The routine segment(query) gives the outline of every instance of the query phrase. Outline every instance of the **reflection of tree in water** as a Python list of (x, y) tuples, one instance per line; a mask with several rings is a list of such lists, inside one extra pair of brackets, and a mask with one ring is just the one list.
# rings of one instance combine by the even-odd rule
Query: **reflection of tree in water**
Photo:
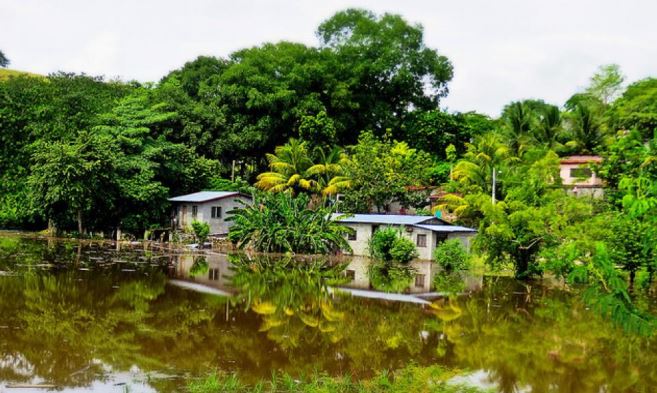
[(646, 341), (616, 329), (596, 314), (586, 309), (578, 299), (568, 294), (535, 286), (531, 296), (527, 296), (527, 290), (511, 280), (501, 280), (487, 285), (482, 293), (460, 300), (458, 307), (464, 311), (458, 318), (451, 318), (459, 313), (443, 315), (444, 311), (452, 307), (449, 301), (444, 302), (437, 319), (428, 323), (426, 328), (439, 332), (442, 338), (437, 346), (437, 353), (445, 358), (450, 358), (463, 368), (486, 370), (502, 392), (514, 392), (524, 386), (531, 386), (531, 392), (609, 392), (642, 391), (640, 387), (656, 386), (657, 373), (651, 365), (657, 360), (654, 351), (650, 351)]
[[(41, 376), (49, 382), (63, 385), (84, 386), (96, 379), (102, 368), (94, 359), (115, 361), (116, 366), (128, 369), (138, 357), (138, 345), (131, 340), (134, 332), (144, 328), (144, 321), (149, 315), (149, 303), (163, 292), (165, 280), (164, 275), (154, 276), (147, 283), (139, 281), (133, 282), (127, 281), (113, 292), (112, 287), (115, 280), (110, 276), (102, 276), (92, 281), (80, 280), (74, 271), (53, 275), (31, 274), (3, 279), (0, 288), (0, 298), (13, 300), (0, 302), (0, 312), (8, 328), (0, 330), (0, 341), (4, 344), (3, 355), (19, 354), (32, 369), (32, 374)], [(15, 375), (10, 378), (14, 364), (9, 363), (1, 371), (8, 380), (30, 381), (29, 374), (20, 379)], [(96, 292), (96, 296), (89, 295)]]
[(287, 258), (278, 258), (274, 259), (260, 256), (252, 259), (240, 254), (231, 259), (234, 270), (231, 284), (239, 290), (238, 302), (242, 302), (246, 308), (262, 316), (262, 323), (258, 331), (267, 332), (268, 337), (279, 344), (284, 349), (299, 347), (303, 335), (308, 328), (315, 329), (321, 334), (326, 335), (330, 342), (338, 342), (341, 338), (338, 334), (337, 326), (344, 318), (344, 313), (337, 310), (329, 297), (328, 284), (341, 278), (346, 265), (330, 265), (324, 260), (313, 260), (306, 262), (301, 262)]
[(416, 271), (411, 265), (394, 262), (372, 261), (368, 267), (368, 276), (372, 287), (377, 290), (387, 292), (401, 293), (408, 289), (413, 281)]
[(203, 276), (207, 274), (209, 270), (209, 265), (206, 258), (202, 256), (195, 256), (193, 262), (193, 263), (189, 271), (189, 276), (192, 277)]
[[(0, 251), (17, 250), (28, 257), (31, 268), (22, 268), (23, 276), (4, 276), (0, 282), (0, 380), (26, 383), (35, 375), (61, 386), (87, 386), (94, 380), (108, 377), (98, 362), (123, 372), (135, 366), (144, 371), (199, 375), (214, 369), (238, 371), (247, 378), (269, 378), (273, 369), (306, 376), (319, 369), (332, 374), (350, 373), (357, 377), (370, 375), (380, 370), (401, 368), (412, 361), (422, 365), (436, 363), (474, 370), (485, 369), (506, 393), (529, 384), (534, 392), (611, 392), (650, 391), (657, 383), (655, 340), (643, 340), (616, 329), (567, 293), (532, 285), (531, 291), (509, 279), (487, 279), (481, 292), (465, 297), (443, 299), (428, 306), (362, 299), (329, 294), (326, 287), (339, 272), (323, 266), (275, 264), (271, 261), (243, 260), (236, 265), (236, 284), (244, 290), (232, 308), (227, 298), (203, 294), (167, 285), (161, 269), (132, 266), (139, 271), (121, 273), (121, 264), (92, 271), (77, 270), (41, 272), (34, 268), (42, 257), (54, 260), (76, 259), (77, 247), (28, 245), (25, 249), (16, 243), (0, 246)], [(164, 391), (179, 390), (180, 380), (160, 380), (151, 383)], [(12, 268), (19, 261), (0, 260), (0, 266)]]

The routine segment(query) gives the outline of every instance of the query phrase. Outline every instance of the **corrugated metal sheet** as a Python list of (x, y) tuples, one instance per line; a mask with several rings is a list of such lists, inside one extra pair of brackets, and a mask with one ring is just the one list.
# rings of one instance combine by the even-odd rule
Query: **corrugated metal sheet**
[(477, 230), (470, 228), (461, 226), (449, 225), (428, 225), (418, 224), (412, 226), (416, 227), (429, 230), (436, 232), (464, 232), (473, 233)]
[(203, 191), (171, 198), (167, 199), (172, 202), (192, 202), (201, 203), (213, 200), (239, 195), (239, 192), (231, 191)]
[[(350, 223), (380, 224), (385, 225), (413, 225), (436, 219), (434, 216), (424, 216), (402, 215), (370, 214), (355, 214), (353, 215), (347, 216), (339, 220), (341, 222)], [(334, 221), (345, 214), (340, 213), (336, 213), (331, 216)]]

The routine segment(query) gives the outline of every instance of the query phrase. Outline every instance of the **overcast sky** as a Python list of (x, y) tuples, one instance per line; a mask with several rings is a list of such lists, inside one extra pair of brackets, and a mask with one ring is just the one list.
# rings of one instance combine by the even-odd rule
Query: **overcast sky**
[(336, 11), (349, 7), (367, 8), (378, 13), (391, 12), (400, 14), (409, 21), (424, 25), (426, 44), (448, 57), (454, 65), (455, 75), (450, 85), (450, 94), (441, 104), (451, 110), (465, 111), (474, 110), (496, 116), (509, 101), (525, 98), (541, 98), (560, 105), (572, 94), (586, 85), (591, 75), (600, 64), (618, 63), (630, 81), (657, 74), (657, 1), (607, 0), (451, 0), (414, 1), (362, 0), (197, 1), (143, 0), (0, 0), (0, 48), (11, 61), (10, 68), (40, 73), (62, 70), (144, 81), (157, 81), (169, 71), (200, 55), (226, 56), (234, 50), (267, 42), (290, 40), (316, 46), (315, 28)]

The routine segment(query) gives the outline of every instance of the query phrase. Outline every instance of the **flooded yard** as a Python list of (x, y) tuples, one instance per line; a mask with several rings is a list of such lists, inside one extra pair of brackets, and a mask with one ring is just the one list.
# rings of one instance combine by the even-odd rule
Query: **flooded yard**
[(317, 371), (335, 375), (349, 374), (359, 378), (412, 363), (420, 365), (439, 364), (464, 371), (460, 379), (506, 392), (650, 392), (657, 386), (657, 344), (654, 339), (631, 336), (591, 312), (573, 294), (537, 283), (523, 284), (509, 278), (464, 276), (458, 296), (446, 296), (432, 284), (435, 267), (429, 262), (417, 263), (409, 287), (400, 294), (382, 293), (373, 288), (365, 259), (344, 260), (345, 264), (328, 265), (319, 261), (298, 262), (279, 257), (251, 257), (224, 254), (194, 255), (136, 245), (119, 250), (112, 244), (38, 239), (0, 233), (0, 391), (41, 391), (49, 387), (57, 390), (110, 392), (127, 391), (179, 391), (189, 379), (215, 370), (236, 371), (246, 382), (270, 377), (273, 371), (305, 376)]

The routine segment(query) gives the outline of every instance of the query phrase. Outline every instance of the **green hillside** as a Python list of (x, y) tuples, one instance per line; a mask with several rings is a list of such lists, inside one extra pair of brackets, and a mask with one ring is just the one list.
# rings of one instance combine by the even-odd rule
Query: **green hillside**
[(20, 75), (27, 76), (40, 77), (44, 77), (43, 75), (26, 72), (17, 70), (8, 69), (0, 68), (0, 81), (3, 80), (7, 79), (14, 76), (22, 76)]

